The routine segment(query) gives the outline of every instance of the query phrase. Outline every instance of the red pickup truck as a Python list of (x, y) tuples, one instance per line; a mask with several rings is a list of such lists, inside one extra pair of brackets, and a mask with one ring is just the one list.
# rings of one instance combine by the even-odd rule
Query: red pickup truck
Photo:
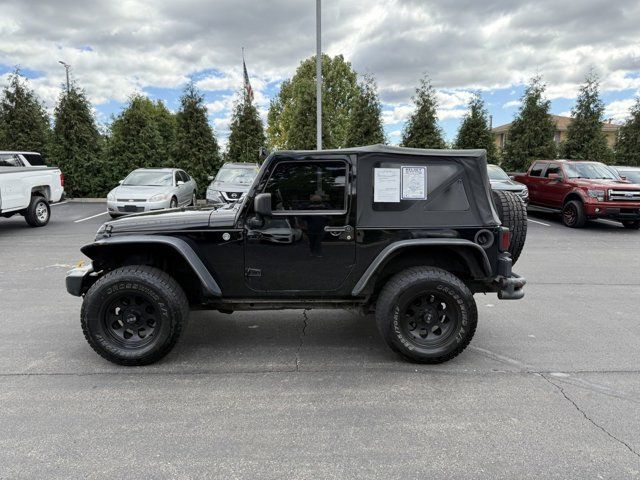
[(640, 229), (640, 185), (631, 183), (619, 178), (602, 163), (586, 161), (552, 160), (538, 160), (533, 163), (527, 173), (514, 175), (513, 179), (528, 186), (530, 207), (550, 211), (561, 212), (563, 222), (567, 227), (578, 228), (583, 227), (588, 219), (605, 218), (621, 222), (626, 229)]

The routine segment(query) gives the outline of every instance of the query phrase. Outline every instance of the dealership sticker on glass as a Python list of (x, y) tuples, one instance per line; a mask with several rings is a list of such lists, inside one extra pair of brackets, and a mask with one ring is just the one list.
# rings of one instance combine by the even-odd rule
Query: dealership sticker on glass
[(383, 203), (399, 203), (400, 199), (401, 181), (399, 168), (374, 168), (374, 202)]
[(402, 166), (402, 189), (401, 200), (427, 200), (427, 166)]

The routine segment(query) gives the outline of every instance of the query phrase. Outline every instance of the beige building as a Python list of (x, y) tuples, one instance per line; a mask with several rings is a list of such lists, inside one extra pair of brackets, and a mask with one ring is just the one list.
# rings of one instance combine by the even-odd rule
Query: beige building
[[(556, 127), (554, 138), (556, 145), (566, 140), (567, 136), (567, 130), (573, 119), (570, 117), (555, 115), (550, 115)], [(504, 146), (512, 123), (499, 126), (492, 129), (495, 144), (498, 149), (502, 149)], [(602, 130), (606, 137), (609, 147), (613, 148), (616, 142), (618, 131), (620, 127), (619, 125), (612, 123), (609, 121), (602, 124)]]

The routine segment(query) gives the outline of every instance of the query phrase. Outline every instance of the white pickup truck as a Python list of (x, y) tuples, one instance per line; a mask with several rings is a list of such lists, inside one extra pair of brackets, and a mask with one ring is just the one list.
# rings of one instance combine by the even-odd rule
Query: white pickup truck
[(60, 202), (64, 195), (64, 178), (60, 169), (54, 167), (38, 166), (0, 166), (0, 216), (8, 218), (16, 214), (23, 215), (28, 225), (35, 227), (43, 226), (48, 223), (50, 216), (50, 203)]

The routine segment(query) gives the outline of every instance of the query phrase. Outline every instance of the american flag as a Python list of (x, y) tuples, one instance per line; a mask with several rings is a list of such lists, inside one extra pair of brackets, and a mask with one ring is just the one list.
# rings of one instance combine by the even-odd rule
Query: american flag
[(253, 90), (250, 83), (248, 74), (244, 58), (244, 55), (243, 57), (243, 61), (244, 83), (244, 87), (246, 91), (246, 94), (250, 100), (251, 101), (253, 101), (254, 97)]

